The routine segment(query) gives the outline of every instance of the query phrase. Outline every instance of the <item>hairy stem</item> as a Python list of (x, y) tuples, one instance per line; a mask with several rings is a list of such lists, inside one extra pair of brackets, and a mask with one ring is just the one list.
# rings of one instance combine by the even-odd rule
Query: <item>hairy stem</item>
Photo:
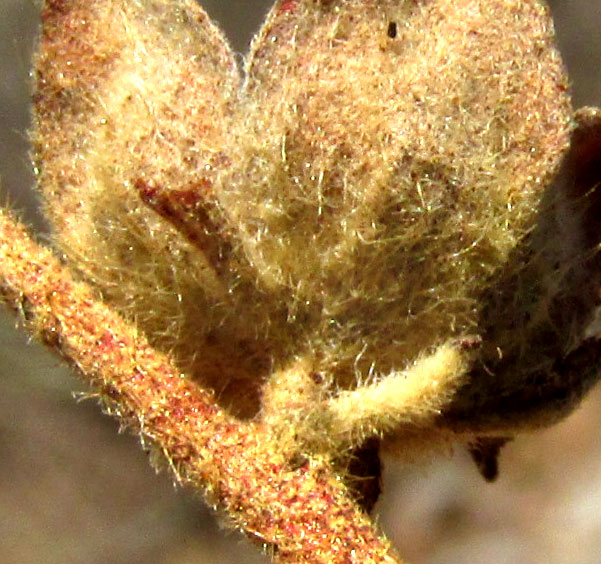
[(135, 328), (97, 300), (86, 286), (76, 281), (50, 252), (34, 243), (23, 228), (4, 211), (0, 211), (0, 296), (8, 306), (21, 313), (28, 330), (61, 355), (96, 389), (120, 420), (150, 439), (164, 453), (180, 482), (202, 490), (211, 504), (225, 512), (236, 526), (272, 553), (276, 562), (338, 563), (355, 562), (399, 562), (386, 540), (379, 536), (368, 519), (348, 497), (346, 489), (329, 469), (327, 459), (310, 456), (301, 467), (290, 463), (263, 426), (238, 422), (224, 414), (214, 403), (209, 394), (187, 380), (167, 357), (151, 348)]

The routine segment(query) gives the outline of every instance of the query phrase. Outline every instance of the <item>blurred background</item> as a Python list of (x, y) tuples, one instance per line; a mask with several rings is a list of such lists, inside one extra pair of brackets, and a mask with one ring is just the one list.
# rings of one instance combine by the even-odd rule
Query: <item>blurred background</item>
[[(101, 413), (94, 401), (75, 402), (71, 393), (86, 388), (39, 345), (27, 341), (9, 314), (0, 310), (0, 562), (62, 564), (130, 563), (161, 564), (267, 562), (243, 537), (219, 524), (204, 502), (189, 491), (174, 488), (169, 475), (156, 475), (134, 436), (118, 435), (118, 424)], [(502, 453), (500, 478), (494, 485), (484, 483), (464, 451), (424, 468), (402, 467), (392, 459), (385, 459), (384, 493), (376, 509), (380, 525), (411, 564), (599, 564), (601, 560), (601, 386), (564, 422), (551, 429), (523, 437), (508, 445)], [(43, 231), (33, 192), (27, 142), (30, 56), (35, 41), (39, 7), (33, 0), (0, 0), (0, 176), (2, 201), (21, 211), (27, 221)], [(601, 2), (597, 0), (557, 0), (552, 2), (560, 45), (573, 82), (574, 106), (601, 105)], [(225, 29), (238, 53), (243, 53), (271, 3), (267, 0), (204, 0), (203, 5)]]

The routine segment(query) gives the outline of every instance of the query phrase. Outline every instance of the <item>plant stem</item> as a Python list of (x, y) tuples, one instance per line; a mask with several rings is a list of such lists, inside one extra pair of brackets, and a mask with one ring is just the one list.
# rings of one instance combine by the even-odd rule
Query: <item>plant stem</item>
[(218, 408), (209, 394), (184, 377), (167, 356), (153, 349), (137, 329), (95, 298), (89, 287), (76, 281), (49, 250), (39, 246), (30, 239), (22, 225), (14, 221), (6, 211), (0, 211), (0, 297), (7, 305), (21, 314), (28, 330), (67, 360), (98, 393), (112, 414), (156, 445), (165, 455), (179, 482), (202, 490), (212, 505), (226, 513), (235, 527), (245, 530), (246, 535), (272, 553), (275, 562), (340, 563), (400, 562), (386, 541), (377, 533), (369, 519), (351, 500), (340, 480), (329, 468), (326, 458), (310, 457), (299, 467), (291, 462), (269, 433), (267, 427), (256, 423), (239, 423)]

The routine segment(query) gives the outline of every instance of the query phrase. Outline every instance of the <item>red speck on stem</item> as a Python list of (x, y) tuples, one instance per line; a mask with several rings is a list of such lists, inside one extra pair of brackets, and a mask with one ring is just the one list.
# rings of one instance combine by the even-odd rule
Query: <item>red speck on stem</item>
[(105, 331), (101, 337), (98, 343), (101, 352), (105, 352), (108, 348), (108, 350), (112, 349), (115, 345), (115, 338), (109, 331)]
[(280, 12), (290, 12), (294, 10), (298, 2), (298, 0), (283, 0), (281, 3), (280, 8)]

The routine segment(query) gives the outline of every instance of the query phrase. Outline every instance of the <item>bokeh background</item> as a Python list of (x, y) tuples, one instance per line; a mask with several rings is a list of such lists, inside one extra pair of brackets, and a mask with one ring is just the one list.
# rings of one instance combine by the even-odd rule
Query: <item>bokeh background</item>
[[(190, 492), (174, 487), (168, 474), (156, 475), (134, 436), (119, 435), (117, 423), (101, 414), (94, 401), (75, 402), (71, 393), (86, 388), (36, 343), (28, 343), (10, 315), (0, 310), (0, 563), (113, 564), (142, 562), (146, 564), (235, 563), (255, 564), (268, 561), (235, 532), (221, 525), (203, 501)], [(464, 451), (425, 468), (403, 467), (390, 458), (385, 460), (384, 493), (376, 509), (380, 524), (408, 561), (414, 564), (601, 564), (601, 388), (593, 392), (571, 418), (549, 430), (523, 437), (506, 447), (501, 458), (501, 477), (493, 486), (482, 481)], [(32, 0), (0, 0), (0, 164), (1, 200), (20, 210), (28, 222), (43, 232), (45, 227), (35, 208), (27, 141), (30, 55), (35, 41), (39, 6)], [(601, 105), (601, 0), (557, 0), (552, 2), (560, 45), (572, 79), (575, 105)], [(269, 7), (270, 0), (206, 0), (203, 5), (225, 29), (240, 57)]]

